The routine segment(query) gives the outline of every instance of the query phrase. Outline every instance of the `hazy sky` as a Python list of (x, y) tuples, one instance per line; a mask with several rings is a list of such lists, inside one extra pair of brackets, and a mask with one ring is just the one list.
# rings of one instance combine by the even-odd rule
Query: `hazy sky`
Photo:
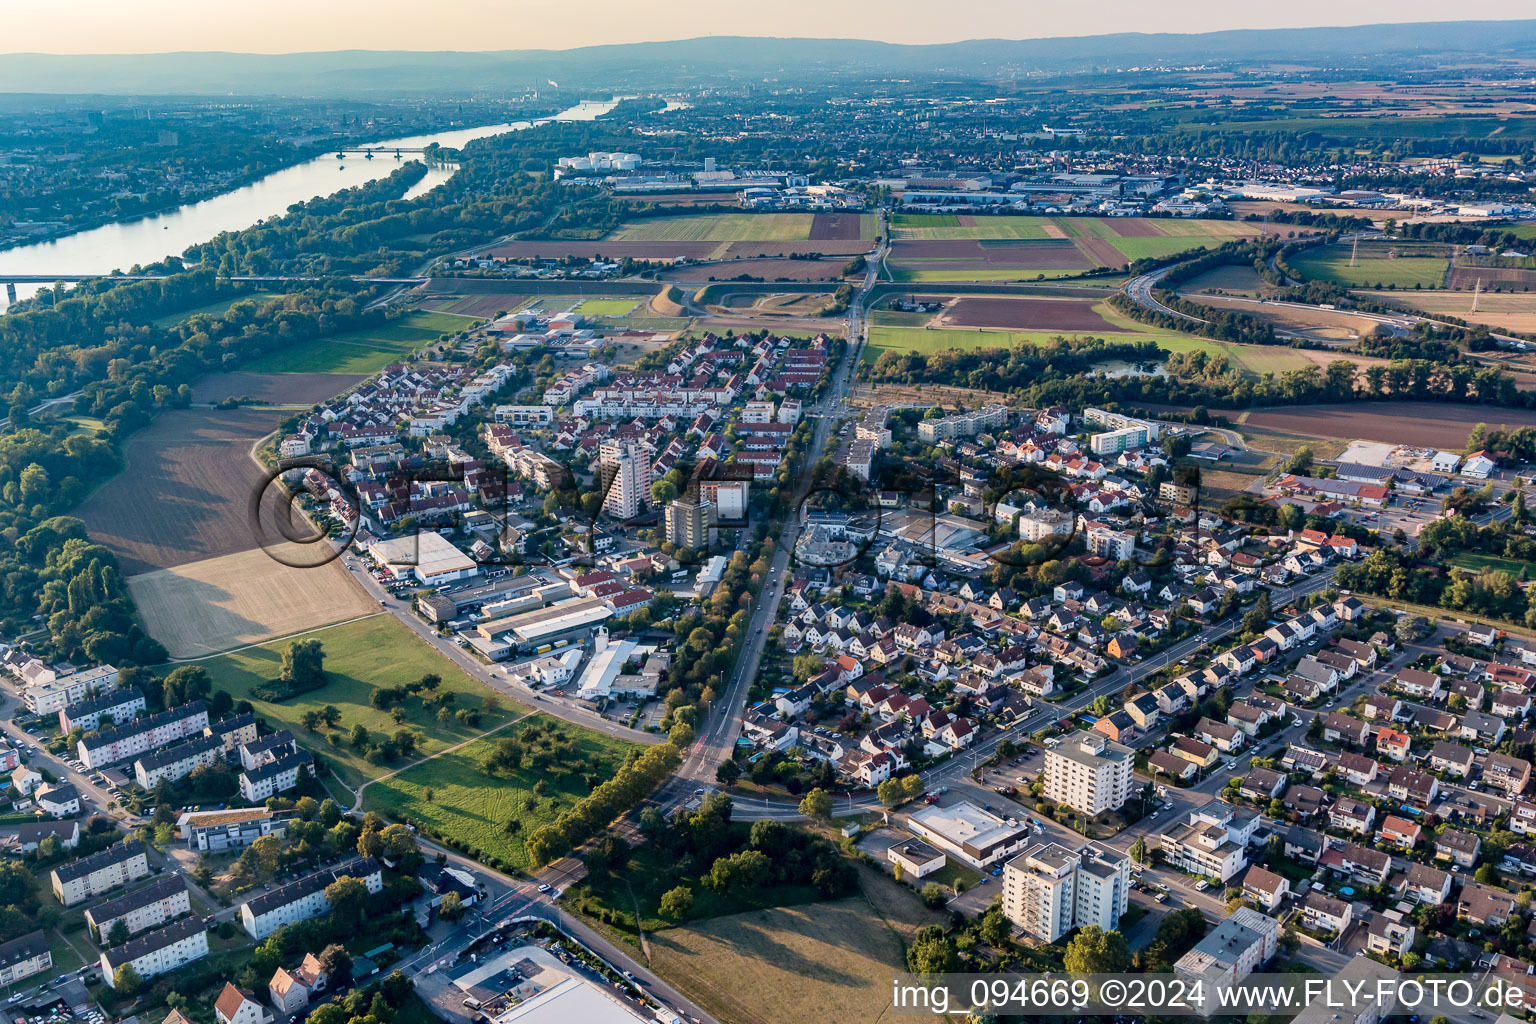
[(1485, 0), (1473, 10), (1446, 6), (1437, 0), (1292, 0), (1279, 4), (1246, 4), (1223, 0), (1100, 0), (1090, 6), (1034, 0), (885, 0), (879, 3), (828, 3), (823, 0), (781, 0), (771, 3), (735, 3), (719, 0), (305, 0), (0, 0), (0, 52), (111, 53), (211, 50), (281, 52), (348, 49), (479, 50), (568, 47), (725, 34), (734, 35), (876, 38), (913, 44), (975, 38), (1018, 38), (1087, 35), (1117, 32), (1195, 32), (1225, 29), (1532, 17), (1531, 0)]

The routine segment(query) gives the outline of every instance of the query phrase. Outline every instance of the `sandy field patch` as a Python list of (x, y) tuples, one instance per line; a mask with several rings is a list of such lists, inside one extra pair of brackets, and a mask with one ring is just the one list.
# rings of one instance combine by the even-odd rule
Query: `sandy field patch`
[[(296, 568), (280, 563), (259, 547), (131, 577), (126, 582), (147, 631), (166, 646), (172, 658), (194, 658), (379, 611), (378, 607), (352, 580), (338, 561), (312, 568)], [(278, 554), (294, 562), (309, 556), (295, 544), (278, 549)]]

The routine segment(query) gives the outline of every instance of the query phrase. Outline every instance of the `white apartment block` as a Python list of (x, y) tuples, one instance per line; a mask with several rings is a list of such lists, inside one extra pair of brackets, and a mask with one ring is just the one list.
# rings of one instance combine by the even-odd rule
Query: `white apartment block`
[(111, 665), (101, 665), (27, 685), (22, 694), (23, 700), (29, 709), (38, 714), (53, 714), (70, 706), (87, 700), (99, 693), (113, 689), (118, 683), (119, 671)]
[(80, 760), (92, 770), (155, 750), (202, 733), (209, 723), (206, 709), (200, 700), (111, 729), (83, 737), (77, 745)]
[(494, 407), (494, 421), (499, 424), (530, 425), (548, 424), (554, 421), (554, 409), (547, 405), (498, 405)]
[(96, 729), (103, 718), (111, 720), (113, 726), (121, 726), (146, 710), (145, 698), (137, 686), (120, 689), (115, 689), (72, 705), (58, 712), (60, 731), (67, 734), (77, 725), (88, 731)]
[(1085, 422), (1112, 431), (1135, 427), (1145, 429), (1149, 440), (1155, 441), (1160, 439), (1162, 426), (1155, 422), (1095, 408), (1085, 408), (1083, 415)]
[(32, 932), (0, 945), (0, 985), (9, 986), (50, 969), (53, 965), (49, 943), (41, 930)]
[(242, 772), (239, 778), (240, 789), (243, 797), (249, 802), (258, 803), (296, 787), (302, 774), (310, 770), (314, 757), (307, 751), (301, 750), (283, 756), (252, 770)]
[(1004, 865), (1003, 905), (1006, 916), (1029, 937), (1052, 943), (1073, 929), (1096, 925), (1107, 931), (1117, 929), (1119, 918), (1127, 911), (1130, 886), (1130, 860), (1092, 842), (1077, 850), (1052, 842), (1037, 844)]
[(630, 519), (637, 515), (642, 507), (649, 502), (652, 479), (652, 465), (650, 456), (644, 446), (626, 441), (605, 441), (600, 444), (597, 477), (605, 492), (602, 509), (615, 518)]
[(170, 875), (147, 886), (88, 909), (85, 915), (86, 921), (100, 942), (109, 935), (118, 921), (123, 921), (130, 936), (159, 927), (174, 919), (191, 912), (189, 894), (184, 879), (179, 875)]
[(1074, 528), (1074, 517), (1068, 512), (1046, 509), (1023, 513), (1018, 520), (1018, 533), (1021, 538), (1036, 543), (1052, 535), (1070, 535)]
[(223, 740), (217, 736), (199, 736), (187, 742), (145, 754), (134, 761), (135, 780), (140, 787), (146, 790), (153, 788), (163, 778), (175, 782), (191, 774), (195, 769), (223, 762), (225, 758)]
[(1145, 446), (1149, 441), (1149, 433), (1145, 426), (1133, 426), (1095, 434), (1090, 437), (1090, 448), (1093, 453), (1099, 455), (1116, 455), (1126, 451)]
[[(1191, 985), (1203, 981), (1207, 992), (1213, 991), (1213, 986), (1232, 988), (1274, 956), (1278, 949), (1280, 929), (1278, 921), (1243, 905), (1178, 960), (1173, 971)], [(1217, 1003), (1212, 999), (1207, 1013), (1217, 1011)]]
[(370, 893), (377, 894), (383, 887), (380, 864), (370, 858), (355, 858), (345, 863), (314, 872), (284, 886), (264, 893), (240, 906), (240, 920), (246, 932), (257, 940), (262, 940), (279, 928), (328, 912), (330, 904), (324, 890), (340, 877), (353, 877), (364, 883)]
[(927, 442), (973, 436), (984, 431), (1006, 426), (1008, 419), (1008, 408), (1002, 405), (990, 405), (972, 412), (965, 412), (929, 420), (921, 420), (917, 426), (920, 439)]
[(65, 907), (72, 906), (117, 887), (147, 876), (150, 872), (146, 849), (140, 840), (132, 839), (117, 844), (95, 854), (55, 867), (50, 876), (53, 893)]
[(130, 963), (139, 978), (145, 980), (176, 969), (209, 953), (206, 928), (199, 919), (188, 918), (151, 933), (132, 939), (122, 946), (104, 951), (99, 960), (104, 979), (109, 986), (114, 987), (114, 975), (119, 967)]
[(1056, 747), (1047, 750), (1045, 764), (1045, 796), (1057, 804), (1065, 804), (1090, 817), (1117, 809), (1124, 804), (1130, 793), (1135, 753), (1128, 747), (1095, 732), (1081, 730), (1063, 739)]
[(1257, 815), (1217, 801), (1206, 808), (1190, 812), (1189, 821), (1163, 835), (1161, 845), (1167, 863), (1188, 873), (1202, 875), (1226, 882), (1241, 872), (1247, 865), (1246, 847), (1257, 824)]
[(1131, 558), (1136, 552), (1136, 533), (1129, 531), (1119, 531), (1096, 525), (1088, 530), (1086, 541), (1089, 552), (1103, 557), (1121, 560)]

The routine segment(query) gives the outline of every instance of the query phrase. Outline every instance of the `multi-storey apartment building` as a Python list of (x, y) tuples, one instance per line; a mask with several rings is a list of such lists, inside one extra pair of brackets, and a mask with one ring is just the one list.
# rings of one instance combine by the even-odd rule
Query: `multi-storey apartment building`
[(186, 742), (144, 754), (134, 761), (135, 779), (139, 786), (147, 790), (153, 788), (163, 778), (175, 782), (191, 774), (195, 769), (221, 763), (225, 759), (223, 741), (219, 736), (197, 736)]
[(1008, 862), (1004, 868), (1003, 908), (1008, 918), (1029, 937), (1050, 943), (1073, 929), (1096, 925), (1107, 931), (1115, 929), (1128, 904), (1130, 884), (1130, 860), (1092, 842), (1077, 850), (1053, 842), (1037, 844)]
[(180, 967), (207, 954), (208, 948), (206, 928), (198, 918), (188, 918), (133, 939), (121, 946), (102, 951), (99, 962), (104, 979), (108, 985), (115, 988), (115, 974), (120, 967), (130, 964), (140, 980), (146, 980)]
[(85, 914), (86, 921), (99, 941), (104, 940), (112, 931), (117, 922), (122, 921), (130, 936), (159, 927), (176, 918), (191, 912), (189, 893), (184, 879), (179, 875), (170, 875), (142, 888), (89, 908)]
[(1257, 824), (1257, 816), (1251, 812), (1217, 802), (1208, 809), (1192, 810), (1188, 821), (1162, 836), (1161, 846), (1167, 863), (1186, 872), (1208, 876), (1225, 883), (1247, 867), (1246, 846)]
[(51, 969), (53, 964), (49, 944), (43, 932), (39, 930), (0, 944), (0, 985), (8, 986)]
[(617, 519), (632, 519), (650, 499), (652, 468), (651, 458), (645, 446), (631, 441), (603, 441), (599, 447), (597, 470), (598, 481), (604, 492), (603, 510)]
[(77, 746), (80, 759), (88, 768), (95, 769), (128, 759), (202, 733), (209, 723), (206, 709), (201, 701), (195, 701), (161, 713), (132, 721), (124, 725), (82, 737)]
[(50, 669), (37, 681), (28, 681), (22, 694), (23, 700), (28, 708), (38, 714), (53, 714), (72, 705), (86, 701), (98, 694), (115, 688), (119, 677), (118, 669), (110, 665), (100, 665), (58, 676)]
[(355, 858), (344, 863), (316, 871), (282, 887), (265, 892), (240, 906), (241, 923), (247, 933), (257, 940), (263, 939), (279, 928), (327, 912), (330, 905), (324, 890), (339, 878), (352, 877), (364, 883), (370, 893), (379, 893), (383, 887), (380, 865), (371, 858)]
[(1045, 796), (1056, 803), (1064, 803), (1085, 815), (1091, 816), (1120, 808), (1129, 795), (1135, 754), (1131, 749), (1099, 733), (1082, 730), (1065, 738), (1056, 746), (1047, 750), (1045, 761)]
[[(1280, 929), (1278, 921), (1248, 907), (1239, 907), (1230, 917), (1223, 921), (1174, 964), (1174, 971), (1191, 985), (1203, 981), (1208, 992), (1213, 986), (1231, 987), (1239, 983), (1278, 951)], [(1210, 999), (1205, 1013), (1218, 1012), (1218, 1000)]]
[(72, 906), (124, 884), (147, 876), (150, 872), (146, 850), (143, 843), (136, 839), (130, 839), (94, 854), (56, 867), (50, 874), (53, 893), (65, 907)]
[(78, 725), (88, 731), (98, 729), (102, 719), (110, 719), (113, 726), (121, 726), (146, 710), (146, 701), (138, 687), (127, 687), (113, 690), (59, 710), (58, 716), (61, 733), (67, 734)]

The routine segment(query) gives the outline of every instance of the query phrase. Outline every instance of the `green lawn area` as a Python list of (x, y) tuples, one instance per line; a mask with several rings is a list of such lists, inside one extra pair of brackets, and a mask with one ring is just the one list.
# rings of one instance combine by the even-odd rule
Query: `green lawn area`
[(723, 213), (650, 218), (625, 225), (609, 236), (609, 240), (636, 241), (793, 241), (808, 240), (813, 216), (807, 213)]
[(278, 297), (278, 293), (259, 291), (217, 300), (213, 302), (193, 308), (170, 313), (154, 318), (152, 322), (158, 327), (168, 327), (179, 323), (195, 315), (203, 314), (212, 315), (223, 315), (233, 304), (250, 299), (260, 303)]
[[(481, 766), (502, 735), (525, 738), (534, 727), (553, 720), (540, 715), (491, 738), (481, 740), (369, 786), (364, 795), (368, 806), (426, 827), (444, 837), (456, 839), (472, 848), (477, 859), (493, 858), (519, 871), (530, 867), (522, 839), (589, 794), (592, 788), (616, 770), (633, 744), (566, 723), (555, 722), (563, 735), (576, 741), (575, 754), (541, 771), (528, 763), (513, 776), (489, 775)], [(542, 781), (549, 787), (541, 797), (534, 793), (534, 786)], [(506, 830), (509, 819), (519, 822), (515, 834)]]
[(639, 299), (618, 299), (586, 299), (576, 306), (574, 311), (585, 316), (593, 317), (602, 316), (623, 317), (638, 305)]
[(894, 229), (928, 228), (947, 227), (958, 227), (960, 222), (957, 215), (951, 214), (904, 213), (896, 213), (890, 217), (890, 226)]
[[(282, 653), (291, 641), (277, 641), (198, 662), (210, 675), (214, 688), (228, 691), (236, 700), (251, 699), (257, 715), (276, 727), (290, 727), (300, 742), (328, 762), (348, 787), (398, 768), (403, 762), (382, 766), (371, 764), (348, 744), (346, 735), (359, 723), (374, 733), (392, 733), (405, 726), (418, 732), (418, 750), (427, 755), (475, 736), (531, 709), (493, 692), (457, 668), (392, 617), (382, 614), (307, 634), (322, 642), (329, 684), (278, 704), (253, 698), (250, 691), (280, 675)], [(453, 708), (480, 708), (483, 697), (495, 695), (503, 710), (482, 714), (479, 725), (439, 724), (435, 712), (424, 709), (419, 699), (409, 699), (405, 723), (397, 724), (389, 713), (372, 707), (368, 700), (375, 689), (410, 683), (431, 672), (442, 677), (441, 690), (460, 694)], [(342, 711), (339, 730), (309, 731), (299, 723), (305, 711), (322, 709), (329, 703)]]
[(1523, 570), (1530, 574), (1535, 567), (1531, 562), (1474, 552), (1459, 552), (1447, 560), (1448, 564), (1476, 572), (1489, 571), (1503, 571), (1516, 576)]
[(1379, 284), (1411, 289), (1416, 285), (1425, 288), (1440, 288), (1450, 261), (1446, 258), (1421, 256), (1381, 257), (1358, 256), (1355, 266), (1350, 266), (1350, 246), (1329, 245), (1308, 249), (1289, 258), (1289, 265), (1306, 279), (1327, 281), (1345, 285), (1371, 287)]
[(241, 366), (242, 370), (259, 373), (328, 373), (371, 374), (437, 340), (440, 336), (464, 330), (469, 324), (462, 316), (417, 310), (400, 317), (381, 327), (316, 339), (265, 355)]

